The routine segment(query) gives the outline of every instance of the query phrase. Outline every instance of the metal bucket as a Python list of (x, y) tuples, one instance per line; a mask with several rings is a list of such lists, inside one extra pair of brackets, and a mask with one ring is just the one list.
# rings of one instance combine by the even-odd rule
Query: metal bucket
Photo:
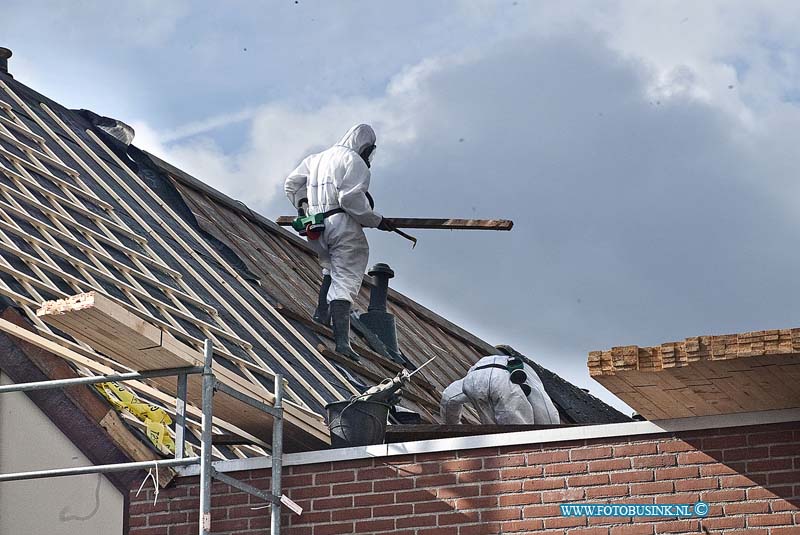
[(330, 430), (332, 444), (333, 448), (360, 446), (383, 443), (385, 434), (390, 405), (379, 402), (358, 400), (354, 402), (346, 401), (335, 402), (326, 405), (328, 426)]

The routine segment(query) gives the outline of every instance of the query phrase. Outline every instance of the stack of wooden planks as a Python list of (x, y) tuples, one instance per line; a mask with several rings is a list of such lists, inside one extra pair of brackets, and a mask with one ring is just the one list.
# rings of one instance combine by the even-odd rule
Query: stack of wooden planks
[(138, 371), (190, 366), (203, 366), (203, 357), (195, 349), (179, 341), (173, 336), (141, 318), (114, 302), (105, 295), (93, 291), (79, 294), (55, 301), (45, 301), (37, 312), (37, 316), (41, 317), (49, 324), (92, 346), (96, 350), (113, 357), (122, 364)]
[[(137, 371), (203, 365), (203, 356), (198, 351), (129, 311), (102, 294), (95, 292), (89, 292), (54, 301), (46, 301), (37, 312), (38, 316), (52, 326), (87, 344), (123, 365)], [(267, 442), (271, 440), (271, 416), (221, 392), (217, 392), (214, 398), (214, 415)], [(292, 449), (306, 449), (310, 446), (320, 447), (329, 442), (328, 429), (318, 416), (290, 403), (284, 403), (287, 445)], [(213, 370), (217, 380), (253, 398), (271, 405), (275, 396), (219, 364)], [(200, 408), (202, 388), (200, 374), (188, 375), (187, 402)], [(148, 380), (163, 391), (175, 396), (177, 389), (176, 377), (165, 377)], [(303, 433), (292, 432), (292, 428)]]
[(590, 375), (644, 417), (652, 420), (800, 407), (800, 328), (762, 331), (725, 335), (692, 337), (679, 342), (670, 342), (652, 347), (625, 346), (589, 353), (588, 364)]

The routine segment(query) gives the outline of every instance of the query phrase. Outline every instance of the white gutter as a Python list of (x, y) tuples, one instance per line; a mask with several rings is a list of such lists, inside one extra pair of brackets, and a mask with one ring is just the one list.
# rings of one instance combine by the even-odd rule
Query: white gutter
[[(662, 434), (671, 434), (676, 432), (800, 421), (800, 408), (788, 409), (650, 421), (580, 426), (528, 431), (407, 442), (284, 454), (282, 466), (300, 465), (402, 455), (546, 443), (577, 440)], [(212, 464), (219, 473), (271, 468), (271, 457), (261, 457), (220, 461)], [(193, 476), (199, 474), (199, 466), (188, 466), (176, 468), (178, 476)]]

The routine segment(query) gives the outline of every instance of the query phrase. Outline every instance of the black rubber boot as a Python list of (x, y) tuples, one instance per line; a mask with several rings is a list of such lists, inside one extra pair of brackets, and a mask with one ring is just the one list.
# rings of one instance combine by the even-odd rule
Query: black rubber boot
[(336, 345), (336, 352), (341, 354), (355, 361), (360, 361), (359, 355), (353, 351), (349, 341), (350, 325), (350, 313), (351, 303), (345, 300), (335, 300), (330, 302), (330, 309)]
[(318, 298), (318, 305), (312, 319), (316, 322), (326, 326), (330, 326), (331, 318), (329, 307), (327, 300), (327, 294), (331, 284), (331, 275), (325, 275), (322, 281)]

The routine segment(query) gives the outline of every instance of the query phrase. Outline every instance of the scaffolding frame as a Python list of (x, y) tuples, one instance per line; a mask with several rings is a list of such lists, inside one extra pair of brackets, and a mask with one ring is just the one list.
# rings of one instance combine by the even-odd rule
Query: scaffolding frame
[[(12, 392), (25, 392), (107, 382), (119, 382), (177, 375), (177, 385), (175, 429), (175, 458), (157, 460), (42, 470), (0, 474), (0, 483), (6, 482), (101, 473), (107, 473), (181, 466), (200, 465), (199, 535), (211, 535), (211, 494), (212, 480), (216, 479), (242, 491), (267, 501), (270, 505), (271, 523), (271, 535), (280, 535), (280, 517), (282, 498), (283, 402), (284, 380), (282, 374), (276, 374), (274, 384), (274, 405), (270, 406), (217, 381), (213, 372), (213, 343), (208, 338), (204, 342), (204, 366), (193, 366), (94, 376), (4, 385), (0, 385), (0, 394)], [(212, 465), (212, 430), (213, 394), (218, 390), (273, 417), (271, 463), (272, 467), (270, 492), (263, 491), (228, 475), (216, 471)], [(187, 377), (193, 374), (202, 374), (202, 412), (200, 446), (200, 456), (185, 457)]]

